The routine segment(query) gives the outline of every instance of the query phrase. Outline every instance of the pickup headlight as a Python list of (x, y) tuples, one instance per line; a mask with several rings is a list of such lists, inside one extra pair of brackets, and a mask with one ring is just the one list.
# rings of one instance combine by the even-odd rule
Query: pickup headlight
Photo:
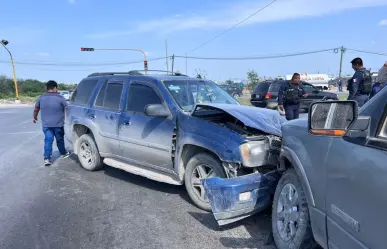
[(243, 165), (247, 167), (254, 167), (263, 165), (267, 159), (268, 154), (270, 149), (270, 146), (267, 140), (262, 140), (260, 141), (253, 141), (242, 144), (241, 144), (239, 148), (242, 160)]

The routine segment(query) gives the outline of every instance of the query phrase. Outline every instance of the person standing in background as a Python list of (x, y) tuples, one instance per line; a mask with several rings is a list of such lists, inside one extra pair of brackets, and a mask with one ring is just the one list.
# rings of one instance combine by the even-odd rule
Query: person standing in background
[(300, 109), (301, 99), (306, 94), (302, 85), (300, 82), (300, 73), (294, 73), (291, 80), (281, 85), (279, 92), (278, 99), (278, 105), (281, 110), (285, 110), (285, 115), (287, 120), (291, 120), (299, 118), (299, 113)]
[(369, 99), (369, 95), (371, 94), (372, 90), (372, 77), (370, 71), (363, 67), (363, 60), (358, 57), (351, 61), (352, 67), (355, 71), (353, 76), (348, 82), (348, 89), (349, 93), (348, 100), (355, 100), (358, 104), (359, 107), (363, 106)]
[(65, 149), (64, 136), (64, 130), (65, 108), (67, 107), (67, 103), (64, 97), (58, 94), (58, 86), (57, 82), (51, 80), (46, 83), (47, 92), (43, 95), (38, 98), (36, 102), (35, 107), (33, 114), (33, 123), (37, 123), (39, 111), (41, 113), (42, 125), (42, 129), (45, 136), (44, 145), (44, 166), (51, 166), (52, 147), (54, 139), (56, 140), (57, 146), (62, 158), (66, 158), (70, 156), (70, 153)]
[(370, 96), (370, 98), (371, 98), (377, 94), (382, 88), (386, 86), (387, 82), (387, 61), (381, 68), (378, 73), (377, 79), (375, 84), (374, 82), (372, 89), (372, 92)]
[(339, 79), (338, 84), (338, 91), (341, 92), (342, 92), (342, 81), (343, 80)]

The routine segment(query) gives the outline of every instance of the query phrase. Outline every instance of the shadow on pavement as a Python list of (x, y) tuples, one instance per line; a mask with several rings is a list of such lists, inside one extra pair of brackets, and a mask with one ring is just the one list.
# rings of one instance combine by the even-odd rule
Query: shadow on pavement
[(233, 229), (240, 226), (244, 226), (244, 227), (250, 235), (250, 238), (225, 237), (221, 237), (219, 240), (221, 244), (225, 247), (232, 248), (258, 248), (257, 243), (268, 246), (264, 248), (276, 248), (272, 235), (271, 230), (271, 207), (253, 216), (237, 222), (223, 226), (219, 226), (216, 221), (212, 213), (203, 213), (187, 212), (194, 218), (204, 226), (214, 231), (225, 231)]
[(107, 166), (103, 168), (104, 173), (109, 176), (129, 183), (159, 192), (165, 193), (173, 195), (178, 195), (187, 202), (193, 205), (188, 195), (184, 186), (178, 186), (170, 184), (158, 182), (150, 179), (127, 172), (122, 170)]

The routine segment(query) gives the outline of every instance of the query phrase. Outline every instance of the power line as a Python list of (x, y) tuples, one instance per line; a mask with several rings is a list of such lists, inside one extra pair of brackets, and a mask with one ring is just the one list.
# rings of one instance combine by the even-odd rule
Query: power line
[(216, 39), (233, 29), (241, 24), (252, 17), (257, 14), (271, 5), (278, 0), (273, 0), (273, 1), (263, 7), (258, 10), (241, 21), (234, 25), (228, 29), (217, 35), (211, 39), (207, 41), (195, 48), (186, 54), (191, 53), (199, 49)]
[(201, 60), (257, 60), (262, 59), (281, 58), (297, 56), (326, 52), (333, 51), (331, 52), (337, 53), (337, 52), (339, 48), (329, 48), (331, 49), (315, 50), (316, 51), (301, 52), (285, 54), (273, 55), (260, 56), (246, 57), (202, 57), (175, 55), (175, 57), (180, 58), (185, 58)]
[(383, 53), (373, 52), (365, 51), (353, 49), (346, 49), (348, 50), (356, 52), (371, 54), (383, 56), (387, 56), (387, 53)]
[[(15, 64), (24, 65), (34, 65), (47, 66), (76, 67), (82, 66), (84, 67), (103, 66), (107, 66), (126, 65), (139, 63), (143, 63), (143, 60), (140, 61), (122, 62), (100, 63), (94, 63), (72, 62), (63, 63), (49, 62), (37, 62), (19, 61), (15, 61)], [(166, 57), (160, 57), (158, 58), (148, 59), (148, 63), (150, 61), (155, 61), (159, 60), (166, 59)], [(5, 63), (10, 64), (9, 60), (0, 60), (0, 63)]]

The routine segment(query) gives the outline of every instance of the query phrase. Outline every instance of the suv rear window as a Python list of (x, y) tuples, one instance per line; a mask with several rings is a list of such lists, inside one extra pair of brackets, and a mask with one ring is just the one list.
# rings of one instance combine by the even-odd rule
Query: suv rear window
[(254, 93), (261, 92), (262, 94), (262, 92), (266, 93), (268, 91), (270, 84), (269, 82), (261, 82), (260, 84), (259, 82), (254, 91)]
[(97, 80), (87, 79), (89, 80), (84, 80), (79, 83), (72, 96), (71, 101), (73, 103), (81, 105), (86, 105), (88, 102), (98, 82), (98, 80)]
[(277, 81), (273, 83), (272, 83), (269, 88), (268, 92), (278, 93), (281, 86), (281, 85), (285, 83), (285, 81)]

